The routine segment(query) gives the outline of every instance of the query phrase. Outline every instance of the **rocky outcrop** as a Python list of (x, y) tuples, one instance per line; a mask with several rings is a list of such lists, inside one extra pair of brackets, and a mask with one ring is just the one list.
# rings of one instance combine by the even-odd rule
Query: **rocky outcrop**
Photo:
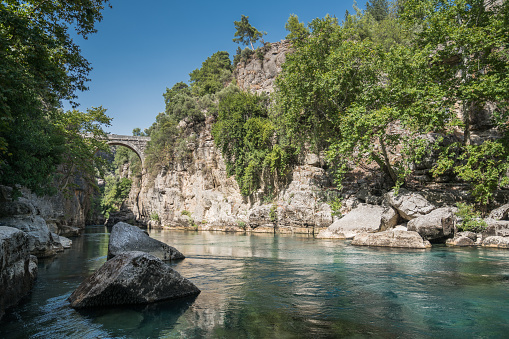
[(455, 213), (455, 209), (446, 207), (434, 210), (428, 214), (414, 218), (407, 223), (407, 227), (409, 231), (416, 231), (425, 239), (432, 241), (438, 241), (446, 238), (452, 236), (456, 218)]
[(92, 275), (85, 280), (71, 295), (68, 300), (73, 308), (81, 308), (98, 307), (133, 304), (144, 304), (198, 295), (201, 291), (191, 282), (157, 258), (147, 253), (134, 251), (121, 253), (109, 260)]
[(483, 247), (500, 248), (509, 248), (509, 237), (495, 236), (489, 236), (483, 240), (482, 245)]
[(55, 241), (52, 236), (45, 221), (37, 212), (35, 208), (27, 198), (20, 198), (15, 201), (8, 201), (1, 204), (2, 208), (0, 220), (0, 225), (16, 228), (24, 232), (28, 235), (28, 250), (34, 255), (38, 257), (46, 257), (54, 255), (57, 249), (53, 246)]
[(424, 249), (432, 247), (429, 241), (423, 239), (417, 232), (400, 230), (388, 230), (383, 232), (373, 233), (364, 233), (356, 235), (352, 241), (352, 245), (363, 246), (388, 247), (401, 248)]
[(454, 238), (448, 239), (447, 238), (446, 245), (451, 246), (461, 247), (472, 246), (476, 245), (475, 240), (468, 236), (460, 234), (459, 234), (454, 237)]
[(385, 195), (385, 198), (388, 204), (398, 211), (401, 217), (406, 220), (411, 220), (420, 216), (425, 215), (437, 208), (422, 196), (422, 195), (415, 192), (411, 192), (404, 189), (400, 189), (397, 195), (393, 190)]
[(124, 252), (133, 251), (140, 251), (148, 253), (162, 260), (172, 260), (183, 259), (186, 257), (176, 249), (164, 243), (152, 238), (145, 232), (138, 227), (130, 225), (124, 222), (120, 222), (113, 226), (109, 239), (108, 250), (108, 260)]
[(3, 315), (5, 309), (18, 303), (21, 298), (29, 293), (33, 286), (37, 275), (37, 258), (30, 254), (29, 249), (29, 237), (26, 233), (15, 228), (0, 226), (0, 319)]
[(334, 238), (349, 239), (360, 233), (369, 232), (375, 232), (379, 230), (382, 224), (382, 216), (385, 210), (384, 207), (373, 205), (361, 204), (343, 217), (328, 227), (327, 230), (320, 232), (317, 237), (320, 238), (327, 238), (332, 234)]
[(263, 54), (262, 61), (255, 55), (245, 62), (240, 62), (235, 70), (235, 76), (237, 85), (244, 90), (259, 94), (264, 93), (270, 93), (274, 91), (274, 83), (276, 76), (280, 73), (282, 66), (291, 47), (291, 43), (287, 40), (282, 40), (284, 41), (273, 43), (267, 43), (262, 47), (260, 48)]

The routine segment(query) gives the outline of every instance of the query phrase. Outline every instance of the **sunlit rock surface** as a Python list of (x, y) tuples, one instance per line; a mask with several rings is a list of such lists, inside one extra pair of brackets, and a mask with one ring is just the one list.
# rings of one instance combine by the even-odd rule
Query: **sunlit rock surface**
[(120, 222), (113, 226), (109, 239), (108, 250), (108, 259), (110, 259), (121, 253), (131, 251), (140, 251), (145, 252), (157, 257), (162, 260), (170, 260), (183, 259), (186, 257), (173, 247), (150, 237), (147, 233), (138, 227), (130, 225), (124, 222)]
[(73, 308), (80, 308), (135, 304), (145, 304), (160, 301), (180, 298), (197, 295), (201, 292), (194, 284), (154, 256), (143, 252), (132, 251), (121, 253), (109, 260), (92, 275), (85, 280), (71, 295), (68, 300)]

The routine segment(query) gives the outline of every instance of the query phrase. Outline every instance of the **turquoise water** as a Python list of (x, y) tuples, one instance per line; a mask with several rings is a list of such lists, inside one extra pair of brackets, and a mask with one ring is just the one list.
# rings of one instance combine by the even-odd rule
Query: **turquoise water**
[(18, 307), (8, 312), (0, 322), (0, 338), (235, 338), (339, 338), (343, 337), (416, 338), (509, 338), (509, 250), (434, 248), (430, 250), (401, 250), (352, 247), (348, 242), (316, 239), (306, 236), (249, 235), (226, 233), (163, 231), (152, 231), (151, 236), (175, 246), (188, 257), (172, 266), (203, 290), (197, 298), (145, 306), (79, 312), (70, 308), (66, 300), (79, 283), (106, 260), (108, 237), (107, 229), (103, 227), (88, 227), (85, 235), (74, 240), (73, 248), (52, 259), (40, 261), (38, 281), (32, 294)]

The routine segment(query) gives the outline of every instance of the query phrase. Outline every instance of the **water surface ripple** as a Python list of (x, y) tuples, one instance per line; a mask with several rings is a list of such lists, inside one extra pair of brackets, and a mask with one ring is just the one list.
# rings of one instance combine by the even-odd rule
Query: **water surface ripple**
[(149, 305), (78, 312), (70, 308), (66, 300), (77, 286), (106, 260), (109, 231), (102, 227), (87, 227), (85, 235), (74, 240), (73, 248), (50, 259), (40, 260), (38, 281), (31, 295), (19, 306), (8, 312), (0, 322), (0, 338), (295, 338), (377, 337), (382, 338), (502, 338), (509, 334), (509, 250), (435, 248), (428, 250), (404, 250), (352, 247), (348, 242), (317, 239), (308, 236), (272, 235), (252, 235), (204, 232), (152, 231), (150, 235), (173, 246), (186, 255), (186, 259), (171, 265), (203, 291), (197, 298)]

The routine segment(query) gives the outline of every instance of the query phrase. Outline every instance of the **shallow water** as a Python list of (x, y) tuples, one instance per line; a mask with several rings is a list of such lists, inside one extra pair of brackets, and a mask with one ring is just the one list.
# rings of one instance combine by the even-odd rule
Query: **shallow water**
[(144, 306), (82, 312), (71, 309), (66, 300), (79, 283), (106, 260), (108, 237), (107, 229), (102, 227), (87, 227), (84, 237), (74, 239), (73, 248), (51, 259), (39, 261), (39, 279), (32, 293), (20, 306), (8, 312), (0, 322), (0, 338), (112, 338), (116, 337), (133, 338), (290, 338), (369, 337), (392, 338), (462, 338), (469, 337), (496, 338), (509, 337), (509, 251), (488, 249), (457, 249), (438, 247), (428, 250), (402, 250), (352, 247), (348, 242), (317, 239), (308, 236), (272, 235), (250, 235), (226, 233), (163, 231), (152, 231), (151, 236), (174, 246), (186, 255), (187, 259), (171, 265), (196, 284), (203, 292), (196, 298)]

